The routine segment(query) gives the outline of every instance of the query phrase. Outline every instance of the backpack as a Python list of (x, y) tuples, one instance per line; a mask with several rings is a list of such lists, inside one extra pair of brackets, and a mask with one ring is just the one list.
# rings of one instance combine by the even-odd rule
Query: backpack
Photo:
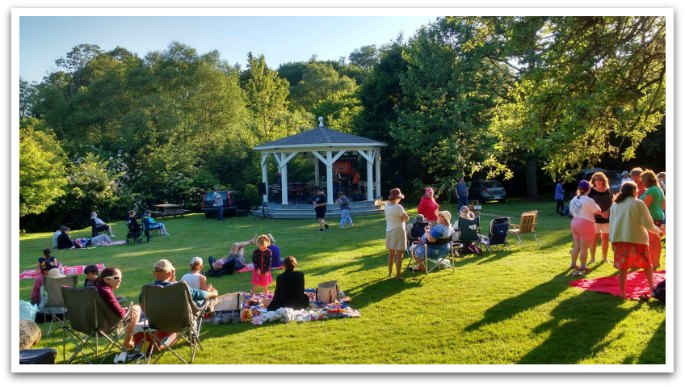
[(654, 287), (652, 294), (653, 297), (658, 300), (662, 302), (665, 302), (666, 294), (665, 284), (666, 280), (663, 280)]
[(323, 302), (327, 304), (337, 301), (339, 290), (338, 285), (336, 280), (325, 282), (318, 285), (316, 292), (316, 297), (318, 301)]

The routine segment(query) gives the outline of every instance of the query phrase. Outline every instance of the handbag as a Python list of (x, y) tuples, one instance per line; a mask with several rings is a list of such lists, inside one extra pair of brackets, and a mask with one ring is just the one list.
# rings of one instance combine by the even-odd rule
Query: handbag
[(339, 290), (337, 280), (327, 281), (329, 282), (320, 283), (316, 290), (316, 296), (318, 301), (323, 302), (327, 304), (337, 301)]
[(238, 311), (243, 308), (243, 306), (245, 303), (245, 297), (242, 292), (236, 292), (232, 293), (228, 293), (224, 294), (218, 297), (217, 303), (214, 308), (214, 312), (231, 311)]

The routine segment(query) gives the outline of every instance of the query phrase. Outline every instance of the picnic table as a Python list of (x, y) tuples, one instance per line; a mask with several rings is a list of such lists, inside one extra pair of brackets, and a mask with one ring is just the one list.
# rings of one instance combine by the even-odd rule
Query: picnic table
[(156, 204), (153, 206), (155, 210), (150, 212), (156, 217), (163, 218), (163, 217), (172, 216), (174, 217), (178, 215), (182, 216), (186, 213), (190, 212), (190, 210), (182, 209), (180, 205), (174, 204), (165, 203), (163, 204)]

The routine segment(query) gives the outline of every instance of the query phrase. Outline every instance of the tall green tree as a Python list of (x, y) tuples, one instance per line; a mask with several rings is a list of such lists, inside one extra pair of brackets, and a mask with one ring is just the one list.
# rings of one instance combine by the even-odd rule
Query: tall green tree
[[(530, 70), (521, 72), (514, 87), (497, 102), (492, 130), (498, 140), (490, 164), (502, 170), (508, 170), (507, 162), (512, 155), (520, 151), (537, 154), (544, 163), (543, 168), (552, 177), (569, 174), (583, 167), (598, 165), (605, 157), (629, 160), (635, 156), (635, 150), (649, 133), (655, 132), (662, 123), (665, 109), (665, 21), (663, 17), (555, 17), (545, 18), (531, 37), (538, 48), (533, 59), (522, 58), (535, 63)], [(505, 31), (512, 34), (523, 20), (513, 20), (505, 23)]]
[(65, 195), (65, 188), (67, 184), (66, 171), (67, 159), (59, 142), (51, 131), (45, 128), (39, 129), (42, 125), (39, 120), (31, 118), (21, 120), (19, 136), (20, 140), (19, 156), (20, 162), (19, 178), (20, 188), (19, 207), (20, 217), (33, 214), (41, 214), (58, 200)]

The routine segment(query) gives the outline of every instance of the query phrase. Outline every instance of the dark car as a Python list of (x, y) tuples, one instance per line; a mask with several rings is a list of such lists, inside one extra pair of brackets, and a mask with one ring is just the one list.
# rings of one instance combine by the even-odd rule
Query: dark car
[(473, 199), (478, 200), (483, 203), (489, 201), (498, 201), (502, 202), (506, 201), (507, 196), (506, 191), (502, 184), (496, 180), (479, 180), (471, 183), (469, 190), (469, 199)]
[(619, 172), (615, 171), (607, 170), (600, 168), (594, 168), (592, 169), (584, 169), (581, 173), (576, 176), (576, 184), (581, 180), (587, 180), (589, 183), (593, 174), (597, 172), (602, 172), (606, 175), (609, 180), (609, 185), (613, 192), (617, 193), (620, 187), (621, 181), (622, 179)]
[[(230, 190), (225, 190), (223, 191), (217, 191), (221, 194), (223, 202), (224, 216), (238, 215), (249, 210), (250, 206), (248, 201), (240, 191)], [(213, 194), (215, 191), (208, 191), (203, 194), (203, 198), (200, 207), (200, 211), (204, 213), (207, 218), (215, 217), (217, 216), (218, 208), (214, 206), (214, 198)]]

